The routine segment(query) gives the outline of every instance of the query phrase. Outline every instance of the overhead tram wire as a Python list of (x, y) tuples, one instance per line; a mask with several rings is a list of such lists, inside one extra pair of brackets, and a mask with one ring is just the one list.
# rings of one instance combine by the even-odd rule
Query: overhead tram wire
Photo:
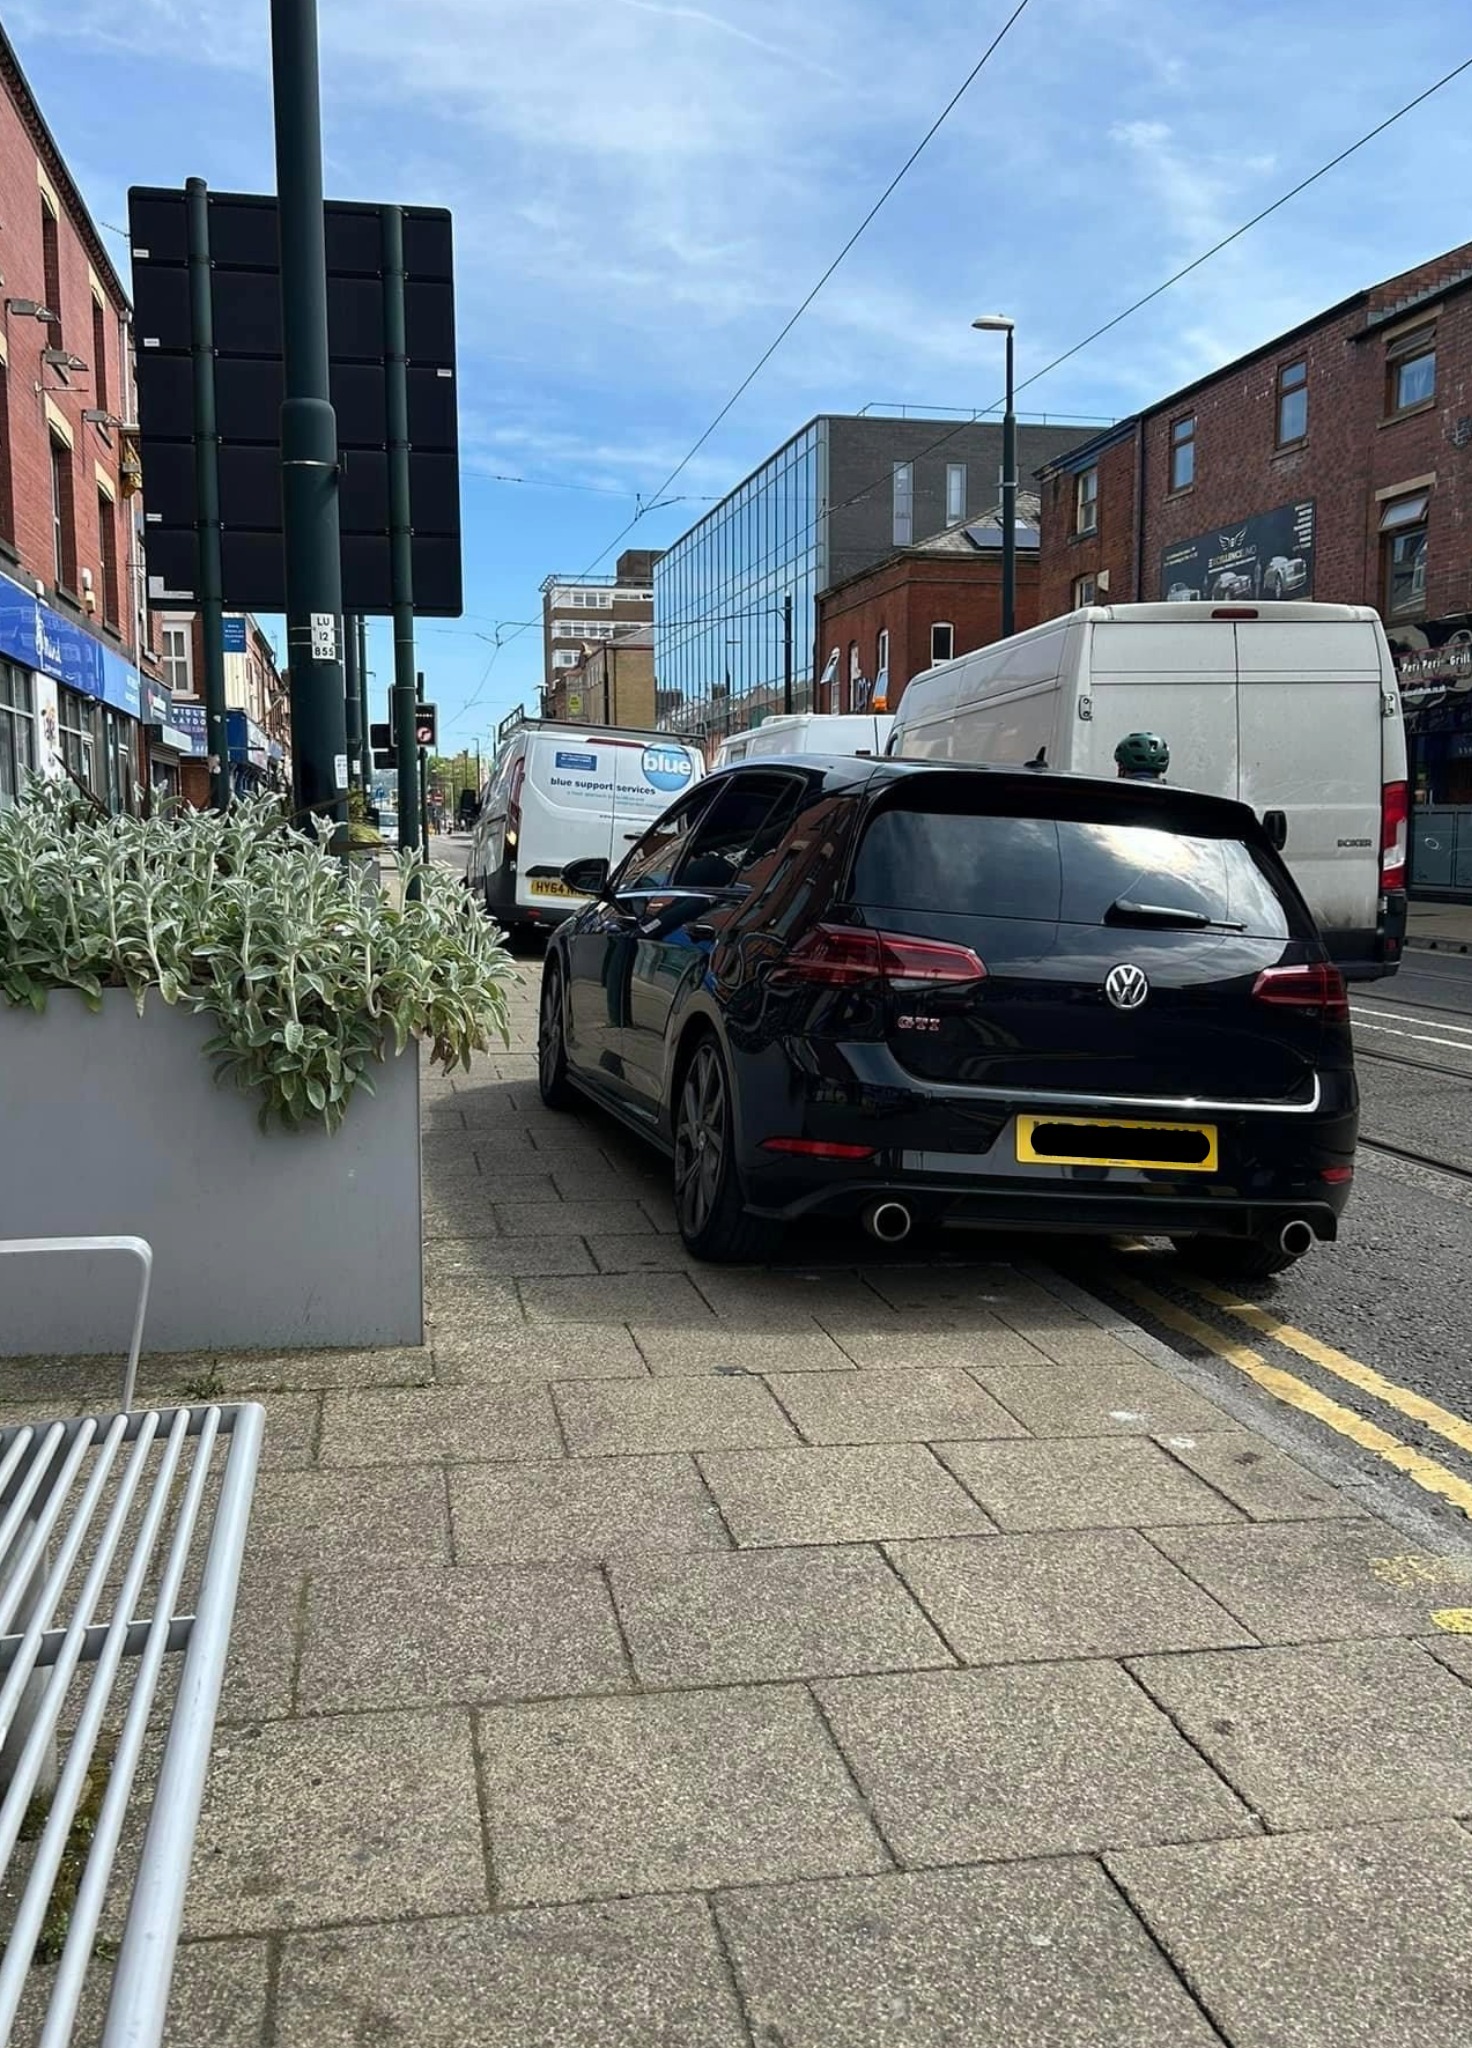
[[(805, 314), (974, 83), (1031, 1), (1017, 0), (1011, 13), (958, 87), (829, 264), (737, 387), (654, 494), (660, 500), (714, 433)], [(623, 540), (644, 515), (640, 513), (602, 549), (584, 574), (590, 573)]]
[[(1347, 160), (1472, 67), (1472, 57), (1467, 58), (1215, 244), (1016, 386), (1018, 392), (1036, 383), (1159, 297)], [(909, 459), (917, 463), (949, 445), (961, 431), (996, 412), (1005, 401), (1001, 396), (991, 406), (952, 426)], [(889, 467), (846, 497), (824, 508), (828, 514), (850, 507), (889, 481)], [(821, 512), (794, 536), (756, 559), (749, 567), (756, 570), (817, 529)], [(677, 616), (665, 623), (672, 629), (691, 622)]]

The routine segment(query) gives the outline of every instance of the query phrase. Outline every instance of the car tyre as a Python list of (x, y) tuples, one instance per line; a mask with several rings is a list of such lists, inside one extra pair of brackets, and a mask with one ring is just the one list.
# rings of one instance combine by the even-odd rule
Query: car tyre
[(681, 1239), (693, 1256), (708, 1262), (746, 1264), (764, 1261), (776, 1248), (779, 1230), (768, 1220), (750, 1216), (746, 1211), (735, 1158), (733, 1097), (724, 1059), (714, 1037), (702, 1037), (681, 1074), (674, 1119), (674, 1206)]
[(570, 1078), (566, 1050), (562, 973), (556, 961), (548, 964), (542, 979), (539, 1015), (538, 1051), (538, 1086), (541, 1100), (546, 1107), (555, 1111), (565, 1110), (574, 1106), (575, 1094)]
[(1222, 1280), (1262, 1280), (1281, 1274), (1297, 1263), (1300, 1254), (1285, 1251), (1274, 1238), (1218, 1238), (1202, 1236), (1172, 1239), (1174, 1248), (1184, 1264), (1207, 1278)]

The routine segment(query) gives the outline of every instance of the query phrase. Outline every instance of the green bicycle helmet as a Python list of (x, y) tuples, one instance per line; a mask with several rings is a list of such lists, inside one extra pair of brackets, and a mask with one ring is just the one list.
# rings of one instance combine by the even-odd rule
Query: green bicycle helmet
[(1114, 756), (1121, 777), (1154, 778), (1162, 777), (1169, 768), (1170, 758), (1169, 749), (1162, 736), (1149, 732), (1134, 732), (1122, 739), (1116, 748)]

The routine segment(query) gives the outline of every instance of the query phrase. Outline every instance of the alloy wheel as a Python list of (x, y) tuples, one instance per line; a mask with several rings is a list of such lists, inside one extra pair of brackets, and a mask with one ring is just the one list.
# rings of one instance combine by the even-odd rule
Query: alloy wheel
[(555, 969), (547, 972), (543, 979), (539, 1024), (539, 1077), (544, 1092), (551, 1092), (561, 1083), (564, 1060), (562, 1010), (559, 976)]
[(675, 1199), (682, 1228), (687, 1238), (699, 1235), (708, 1225), (718, 1200), (727, 1147), (728, 1111), (726, 1085), (720, 1058), (713, 1045), (704, 1044), (696, 1051), (683, 1083), (675, 1140)]

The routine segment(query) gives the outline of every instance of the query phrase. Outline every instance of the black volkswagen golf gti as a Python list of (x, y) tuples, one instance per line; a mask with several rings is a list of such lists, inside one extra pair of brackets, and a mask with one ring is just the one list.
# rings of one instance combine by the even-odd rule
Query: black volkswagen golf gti
[(562, 1108), (579, 1091), (645, 1134), (672, 1156), (678, 1226), (689, 1250), (706, 1260), (761, 1260), (806, 1217), (850, 1218), (892, 1243), (918, 1224), (1158, 1234), (1223, 1276), (1275, 1273), (1335, 1230), (1352, 1182), (1358, 1103), (1344, 985), (1285, 866), (1249, 808), (1182, 789), (1045, 773), (848, 758), (793, 757), (713, 774), (674, 804), (610, 876), (601, 860), (572, 863), (564, 880), (593, 901), (552, 936), (541, 989), (538, 1078), (545, 1103)]

